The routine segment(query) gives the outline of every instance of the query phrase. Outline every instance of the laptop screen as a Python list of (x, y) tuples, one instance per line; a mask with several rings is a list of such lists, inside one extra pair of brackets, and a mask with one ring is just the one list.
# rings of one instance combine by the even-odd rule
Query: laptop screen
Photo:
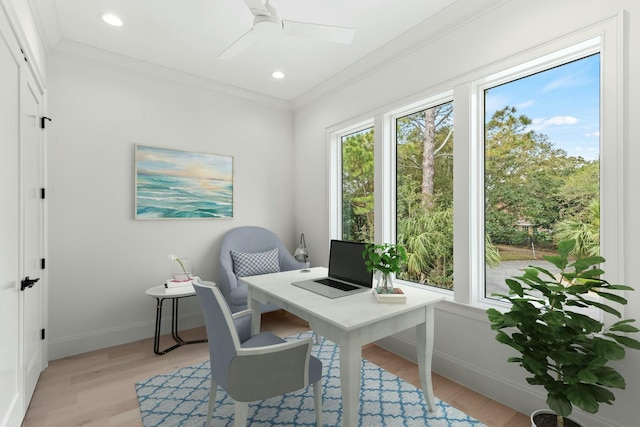
[(350, 282), (367, 287), (372, 287), (373, 272), (367, 271), (363, 255), (365, 248), (365, 243), (339, 240), (331, 240), (330, 246), (329, 269), (329, 277)]

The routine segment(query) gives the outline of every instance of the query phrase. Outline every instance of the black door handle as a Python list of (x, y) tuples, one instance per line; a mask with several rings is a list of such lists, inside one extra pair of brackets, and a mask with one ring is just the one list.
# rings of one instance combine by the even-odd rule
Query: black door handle
[(31, 279), (30, 280), (29, 276), (26, 276), (21, 282), (21, 291), (23, 291), (27, 288), (31, 288), (32, 287), (40, 280), (39, 278)]

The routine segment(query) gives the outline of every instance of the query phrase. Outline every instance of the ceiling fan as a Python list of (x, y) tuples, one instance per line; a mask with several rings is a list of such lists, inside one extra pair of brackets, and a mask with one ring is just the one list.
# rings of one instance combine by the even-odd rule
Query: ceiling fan
[(260, 0), (244, 0), (249, 9), (254, 16), (253, 27), (218, 55), (219, 59), (227, 59), (232, 58), (261, 38), (273, 37), (281, 35), (302, 37), (324, 41), (345, 44), (351, 44), (356, 30), (350, 28), (333, 26), (318, 24), (284, 20), (278, 17), (276, 10), (267, 0), (265, 4)]

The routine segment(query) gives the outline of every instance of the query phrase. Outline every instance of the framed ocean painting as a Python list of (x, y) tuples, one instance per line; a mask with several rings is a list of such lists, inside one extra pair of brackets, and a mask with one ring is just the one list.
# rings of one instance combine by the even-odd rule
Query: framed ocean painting
[(216, 219), (233, 218), (233, 157), (229, 156), (193, 152), (139, 145), (135, 145), (135, 219)]

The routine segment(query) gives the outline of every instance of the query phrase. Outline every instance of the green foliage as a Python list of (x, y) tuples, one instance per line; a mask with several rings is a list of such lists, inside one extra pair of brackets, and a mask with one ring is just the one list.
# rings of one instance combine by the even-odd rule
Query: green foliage
[(554, 228), (555, 236), (560, 240), (576, 240), (576, 245), (572, 253), (577, 256), (594, 256), (600, 254), (600, 200), (597, 198), (591, 200), (587, 207), (575, 218), (571, 218), (565, 219), (556, 224)]
[[(525, 220), (533, 224), (536, 231), (554, 229), (559, 220), (563, 220), (575, 227), (585, 222), (590, 201), (599, 198), (599, 161), (590, 162), (578, 157), (571, 157), (563, 150), (555, 148), (546, 135), (528, 129), (531, 121), (528, 117), (516, 114), (516, 108), (506, 107), (497, 111), (487, 123), (485, 145), (485, 192), (486, 208), (485, 223), (486, 231), (495, 243), (522, 246), (543, 243), (548, 240), (544, 232), (537, 236), (529, 236), (527, 232), (518, 231), (515, 226), (518, 221)], [(599, 234), (590, 234), (598, 242), (594, 245), (599, 247)], [(567, 239), (568, 235), (560, 235), (557, 240)], [(542, 242), (536, 240), (543, 237)]]
[(372, 128), (347, 136), (342, 142), (342, 200), (343, 206), (342, 213), (343, 225), (343, 239), (363, 242), (374, 240), (374, 153), (373, 145), (374, 141), (374, 132)]
[(401, 274), (399, 278), (420, 283), (427, 283), (447, 289), (453, 288), (453, 208), (440, 209), (436, 206), (427, 211), (418, 212), (411, 217), (400, 220), (398, 226), (399, 232), (397, 241), (407, 248), (407, 260), (406, 271)]
[[(621, 320), (606, 328), (603, 323), (588, 316), (572, 311), (576, 308), (594, 307), (621, 318), (620, 311), (602, 301), (608, 301), (624, 306), (628, 300), (610, 291), (632, 291), (631, 287), (624, 285), (614, 285), (601, 278), (605, 272), (598, 266), (606, 261), (601, 256), (581, 256), (571, 263), (568, 256), (575, 249), (576, 241), (569, 240), (558, 243), (558, 256), (545, 256), (544, 259), (562, 271), (556, 277), (545, 268), (532, 266), (526, 269), (524, 275), (505, 280), (510, 290), (508, 295), (493, 294), (511, 304), (510, 310), (504, 313), (492, 308), (486, 311), (493, 330), (497, 331), (496, 340), (515, 349), (521, 356), (508, 358), (509, 362), (518, 364), (532, 375), (526, 378), (529, 384), (543, 386), (547, 392), (547, 405), (560, 416), (568, 416), (572, 411), (574, 405), (590, 413), (596, 413), (601, 403), (612, 404), (615, 399), (609, 388), (625, 389), (625, 379), (613, 368), (608, 365), (609, 361), (621, 360), (625, 355), (625, 348), (640, 349), (640, 342), (623, 334), (640, 332), (633, 324), (636, 320)], [(599, 302), (594, 296), (601, 297)]]
[(395, 244), (384, 244), (380, 245), (370, 244), (366, 244), (365, 249), (362, 255), (368, 271), (378, 271), (385, 275), (392, 273), (397, 274), (401, 271), (403, 264), (406, 260), (407, 257), (405, 248), (403, 246)]

